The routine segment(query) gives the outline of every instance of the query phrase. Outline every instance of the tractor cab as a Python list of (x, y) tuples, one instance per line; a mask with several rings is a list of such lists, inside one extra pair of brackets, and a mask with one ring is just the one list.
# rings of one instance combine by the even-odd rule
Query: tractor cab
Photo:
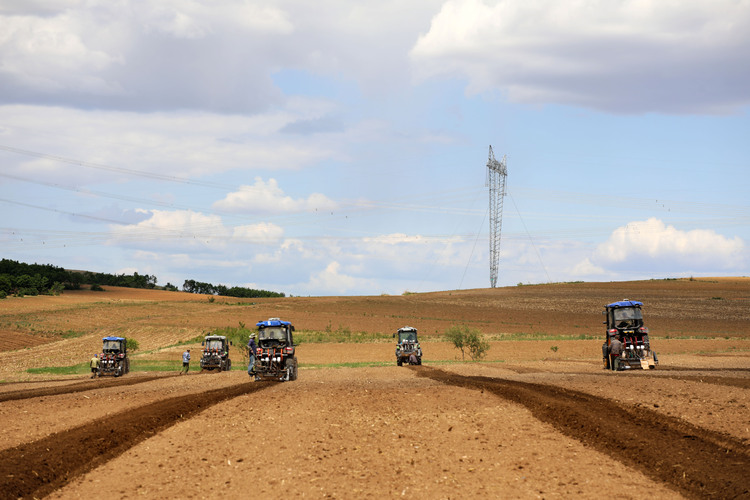
[(127, 350), (127, 343), (125, 338), (119, 337), (104, 337), (103, 340), (103, 348), (102, 350), (103, 354), (125, 355)]
[(293, 335), (294, 327), (289, 321), (282, 321), (278, 318), (272, 318), (267, 321), (261, 321), (257, 323), (258, 331), (258, 345), (262, 348), (293, 347)]

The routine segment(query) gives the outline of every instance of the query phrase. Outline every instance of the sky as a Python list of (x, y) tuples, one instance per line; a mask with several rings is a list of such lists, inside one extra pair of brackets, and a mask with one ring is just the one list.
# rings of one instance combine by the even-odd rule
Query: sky
[(269, 290), (295, 296), (396, 294), (490, 287), (488, 156), (505, 159), (508, 171), (502, 212), (497, 286), (575, 281), (602, 281), (750, 275), (750, 1), (746, 0), (361, 0), (280, 1), (187, 0), (0, 0), (0, 258), (115, 274), (139, 272), (180, 287), (186, 279)]

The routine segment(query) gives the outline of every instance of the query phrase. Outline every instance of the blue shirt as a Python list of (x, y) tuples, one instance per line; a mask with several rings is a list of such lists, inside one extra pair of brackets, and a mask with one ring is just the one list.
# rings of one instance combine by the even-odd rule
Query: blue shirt
[(257, 349), (257, 345), (254, 340), (255, 339), (251, 338), (248, 343), (247, 345), (251, 355), (255, 356)]
[(182, 356), (183, 363), (188, 363), (190, 360), (190, 353), (187, 351), (185, 351)]

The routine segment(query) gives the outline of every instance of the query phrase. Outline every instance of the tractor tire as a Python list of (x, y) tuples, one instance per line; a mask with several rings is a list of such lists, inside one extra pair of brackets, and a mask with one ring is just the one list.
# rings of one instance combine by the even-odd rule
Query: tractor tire
[(401, 358), (397, 359), (397, 366), (402, 366), (403, 364), (402, 360), (400, 359)]
[(289, 381), (293, 381), (297, 379), (297, 360), (289, 357), (286, 361), (286, 365), (285, 367), (287, 371)]
[(227, 359), (226, 367), (226, 371), (231, 371), (231, 360), (229, 359)]

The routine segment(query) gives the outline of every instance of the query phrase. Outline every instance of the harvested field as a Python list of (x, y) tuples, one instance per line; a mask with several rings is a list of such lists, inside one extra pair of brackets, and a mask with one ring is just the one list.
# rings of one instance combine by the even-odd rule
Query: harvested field
[[(750, 280), (739, 278), (526, 286), (399, 296), (298, 298), (229, 301), (173, 292), (116, 289), (0, 301), (0, 414), (0, 477), (2, 498), (76, 498), (100, 496), (103, 487), (119, 498), (245, 498), (248, 494), (319, 498), (597, 498), (611, 494), (624, 498), (750, 498), (750, 292)], [(124, 377), (90, 380), (86, 375), (32, 375), (26, 368), (84, 363), (99, 348), (102, 336), (113, 334), (136, 337), (141, 347), (133, 359), (176, 360), (185, 346), (175, 345), (218, 327), (250, 324), (275, 315), (294, 322), (298, 332), (341, 328), (387, 334), (407, 324), (421, 329), (425, 365), (418, 367), (395, 367), (392, 341), (299, 345), (299, 381), (252, 383), (241, 369), (226, 373), (134, 372)], [(655, 370), (614, 373), (602, 370), (600, 348), (603, 335), (601, 309), (605, 303), (627, 297), (641, 301), (661, 364)], [(438, 336), (453, 323), (478, 327), (492, 343), (484, 362), (462, 362), (457, 351)]]

